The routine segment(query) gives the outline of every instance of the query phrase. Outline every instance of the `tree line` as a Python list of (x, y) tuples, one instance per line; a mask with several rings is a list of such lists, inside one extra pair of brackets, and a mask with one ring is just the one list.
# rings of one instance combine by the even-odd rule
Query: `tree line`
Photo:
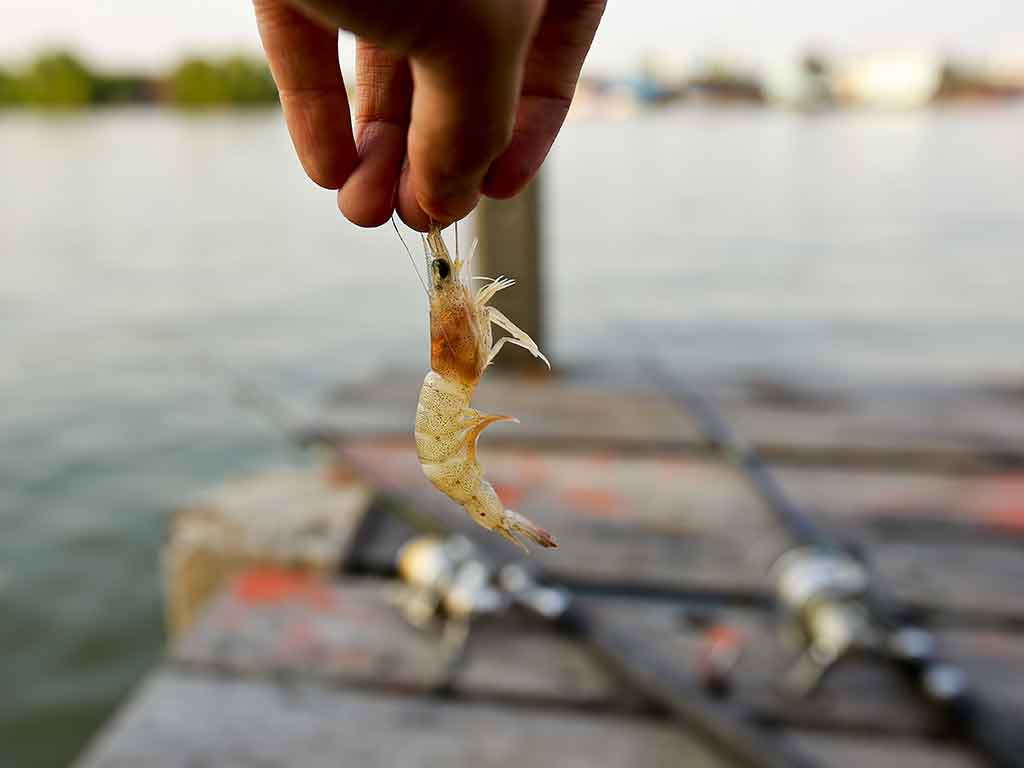
[(62, 108), (141, 103), (165, 103), (189, 107), (198, 107), (218, 105), (255, 106), (277, 104), (278, 96), (274, 83), (264, 62), (256, 58), (239, 55), (216, 58), (191, 57), (183, 60), (169, 73), (155, 76), (126, 72), (115, 73), (94, 71), (75, 55), (64, 51), (42, 53), (22, 68), (0, 69), (0, 106), (29, 106)]

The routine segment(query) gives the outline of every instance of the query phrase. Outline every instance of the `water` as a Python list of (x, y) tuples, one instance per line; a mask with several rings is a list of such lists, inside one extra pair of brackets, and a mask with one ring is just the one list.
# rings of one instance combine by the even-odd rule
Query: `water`
[[(278, 393), (298, 408), (311, 405), (333, 384), (389, 364), (426, 367), (426, 327), (421, 290), (390, 229), (359, 231), (336, 215), (332, 196), (302, 179), (277, 113), (190, 116), (157, 111), (130, 111), (68, 116), (0, 115), (0, 549), (0, 765), (62, 766), (162, 651), (157, 555), (169, 511), (229, 475), (297, 459), (265, 422), (233, 401), (230, 381), (238, 377)], [(627, 361), (639, 350), (677, 366), (704, 371), (806, 372), (819, 377), (882, 379), (1020, 377), (1024, 224), (1023, 109), (805, 116), (757, 111), (675, 111), (617, 122), (579, 121), (566, 126), (548, 169), (546, 196), (553, 359), (563, 363), (597, 359)]]

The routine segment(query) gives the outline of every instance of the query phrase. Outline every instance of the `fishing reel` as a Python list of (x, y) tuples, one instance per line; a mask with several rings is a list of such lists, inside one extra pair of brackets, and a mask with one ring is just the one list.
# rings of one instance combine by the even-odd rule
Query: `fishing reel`
[(397, 557), (397, 569), (407, 588), (401, 602), (403, 613), (409, 622), (419, 628), (425, 628), (437, 620), (451, 620), (460, 621), (501, 612), (508, 606), (509, 597), (493, 585), (494, 569), (478, 554), (471, 540), (462, 536), (443, 538), (432, 536), (421, 536), (408, 541), (399, 551)]
[(838, 661), (852, 651), (873, 650), (878, 647), (878, 639), (863, 601), (868, 589), (869, 575), (864, 565), (844, 552), (802, 546), (784, 553), (772, 567), (777, 596), (785, 612), (784, 630), (787, 638), (795, 642), (802, 650), (796, 661), (784, 677), (782, 687), (787, 694), (800, 697), (809, 695)]
[(406, 587), (399, 602), (403, 615), (415, 627), (426, 630), (439, 624), (441, 629), (442, 688), (450, 684), (456, 666), (464, 655), (473, 622), (498, 615), (517, 605), (542, 618), (557, 619), (569, 607), (570, 597), (564, 590), (539, 584), (527, 567), (515, 562), (496, 568), (470, 539), (459, 534), (443, 538), (425, 534), (410, 540), (397, 553), (397, 569)]
[(864, 653), (897, 663), (917, 677), (928, 700), (939, 705), (954, 701), (967, 692), (967, 675), (955, 664), (937, 661), (934, 635), (924, 628), (903, 624), (890, 627), (877, 624), (868, 605), (869, 573), (863, 564), (844, 552), (804, 547), (786, 552), (773, 566), (778, 596), (787, 614), (789, 635), (797, 639), (804, 649), (783, 680), (783, 690), (790, 695), (802, 697), (811, 694), (831, 668), (850, 653)]
[(445, 538), (422, 536), (412, 539), (401, 548), (397, 557), (398, 572), (409, 589), (403, 604), (405, 615), (414, 625), (423, 626), (436, 617), (460, 620), (497, 614), (517, 604), (542, 618), (555, 619), (567, 609), (570, 599), (566, 590), (540, 584), (525, 565), (514, 561), (499, 568), (493, 566), (470, 539), (460, 534)]

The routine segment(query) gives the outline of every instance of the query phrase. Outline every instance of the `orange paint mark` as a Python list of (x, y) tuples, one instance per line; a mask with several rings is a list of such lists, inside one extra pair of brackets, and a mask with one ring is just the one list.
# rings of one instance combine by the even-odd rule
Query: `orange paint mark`
[(561, 495), (561, 501), (575, 511), (595, 517), (604, 518), (618, 518), (625, 517), (625, 509), (618, 495), (609, 491), (586, 487), (573, 487), (565, 490)]
[(728, 675), (738, 660), (745, 643), (745, 634), (738, 628), (723, 624), (719, 624), (710, 628), (705, 632), (697, 660), (697, 672), (706, 687), (721, 688), (728, 685)]
[(705, 636), (708, 643), (713, 646), (718, 647), (733, 647), (742, 645), (745, 640), (745, 633), (739, 628), (724, 624), (719, 624), (714, 626), (707, 631)]
[(332, 605), (333, 597), (327, 586), (316, 576), (298, 571), (266, 567), (251, 569), (242, 573), (235, 581), (233, 595), (239, 602), (251, 605), (295, 601), (300, 601), (317, 610), (328, 610)]
[(967, 501), (966, 505), (971, 515), (994, 527), (1000, 528), (1019, 533), (1024, 531), (1024, 475), (1006, 475), (985, 480), (978, 483), (978, 488)]

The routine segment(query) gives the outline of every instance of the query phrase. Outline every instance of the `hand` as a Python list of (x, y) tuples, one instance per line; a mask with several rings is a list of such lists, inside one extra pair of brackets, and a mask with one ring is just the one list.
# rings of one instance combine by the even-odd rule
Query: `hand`
[[(425, 231), (431, 218), (445, 224), (467, 215), (482, 194), (499, 198), (514, 196), (537, 172), (566, 116), (582, 66), (605, 6), (605, 0), (253, 0), (259, 29), (297, 154), (311, 180), (324, 187), (338, 190), (339, 209), (353, 222), (362, 226), (380, 226), (396, 210), (408, 225)], [(358, 106), (353, 137), (349, 105), (338, 61), (337, 29), (352, 31), (357, 37)]]

